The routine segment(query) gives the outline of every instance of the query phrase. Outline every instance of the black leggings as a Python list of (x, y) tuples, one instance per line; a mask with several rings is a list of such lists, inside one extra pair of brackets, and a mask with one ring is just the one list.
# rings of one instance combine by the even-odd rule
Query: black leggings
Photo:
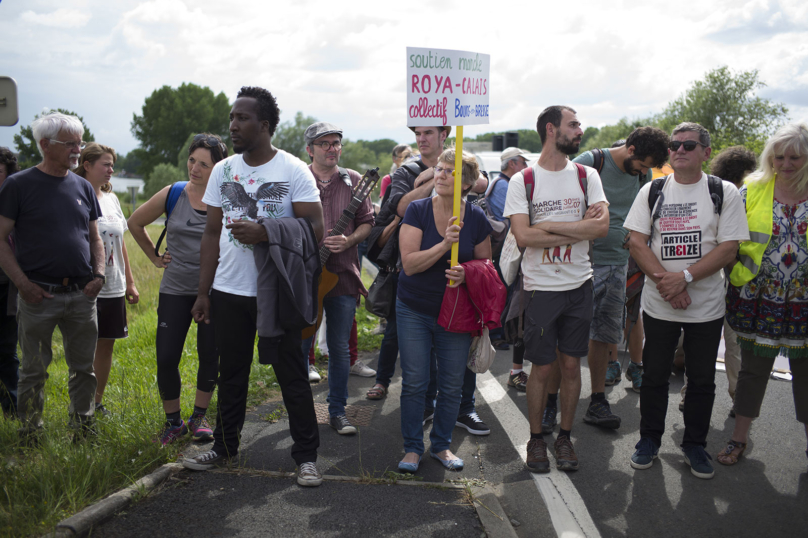
[[(156, 337), (157, 381), (162, 400), (173, 400), (180, 397), (181, 385), (179, 366), (189, 328), (192, 321), (191, 309), (197, 296), (180, 296), (160, 293), (158, 307), (158, 323)], [(197, 377), (197, 389), (203, 392), (212, 392), (215, 386), (218, 373), (218, 355), (215, 343), (213, 324), (199, 323), (197, 333), (197, 351), (199, 362)]]

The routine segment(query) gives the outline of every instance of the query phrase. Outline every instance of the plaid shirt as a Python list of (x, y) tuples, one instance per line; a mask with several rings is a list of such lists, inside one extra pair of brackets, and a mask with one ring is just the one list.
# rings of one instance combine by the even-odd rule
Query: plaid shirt
[[(358, 245), (354, 245), (345, 251), (338, 253), (331, 253), (325, 266), (329, 271), (339, 276), (339, 281), (333, 290), (326, 295), (327, 298), (345, 295), (350, 295), (358, 300), (360, 294), (366, 296), (367, 292), (361, 280), (358, 256)], [(324, 238), (328, 236), (328, 231), (334, 227), (351, 201), (352, 195), (352, 189), (339, 177), (339, 172), (335, 171), (331, 178), (331, 182), (325, 186), (317, 182), (324, 214), (325, 234)], [(374, 215), (370, 197), (367, 197), (357, 210), (354, 219), (342, 233), (348, 238), (361, 224), (374, 224)], [(361, 176), (355, 171), (347, 169), (354, 188), (360, 182)], [(317, 178), (311, 165), (308, 166), (312, 173)]]

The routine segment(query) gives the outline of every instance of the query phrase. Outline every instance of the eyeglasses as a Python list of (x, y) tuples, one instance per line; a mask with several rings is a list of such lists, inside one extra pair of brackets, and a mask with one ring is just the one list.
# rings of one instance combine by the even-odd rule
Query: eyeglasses
[(435, 174), (444, 173), (448, 175), (452, 175), (454, 173), (454, 169), (448, 168), (444, 168), (437, 166), (433, 169), (435, 170)]
[(50, 142), (59, 144), (64, 145), (69, 148), (76, 148), (83, 152), (86, 146), (85, 142), (62, 141), (55, 139), (48, 139)]
[(338, 151), (342, 146), (341, 141), (337, 141), (333, 142), (324, 141), (319, 143), (312, 143), (313, 146), (319, 147), (325, 151), (327, 151), (332, 148)]
[(210, 135), (198, 134), (193, 139), (193, 143), (203, 142), (206, 147), (210, 148), (217, 147), (222, 151), (225, 147), (224, 143), (218, 138)]
[(682, 145), (686, 151), (692, 151), (699, 145), (705, 147), (709, 147), (706, 145), (696, 141), (689, 140), (684, 142), (680, 141), (670, 141), (669, 146), (670, 150), (674, 152), (678, 151), (678, 150)]

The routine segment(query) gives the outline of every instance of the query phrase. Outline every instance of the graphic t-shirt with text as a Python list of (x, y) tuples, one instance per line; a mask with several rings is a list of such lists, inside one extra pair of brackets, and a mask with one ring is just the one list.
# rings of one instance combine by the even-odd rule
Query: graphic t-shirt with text
[[(625, 228), (647, 235), (652, 235), (651, 250), (667, 272), (680, 272), (699, 261), (719, 244), (728, 241), (744, 241), (750, 239), (745, 211), (737, 188), (727, 181), (723, 182), (724, 198), (720, 218), (716, 211), (709, 192), (707, 176), (703, 174), (698, 183), (686, 185), (676, 182), (672, 176), (668, 177), (661, 192), (660, 201), (661, 205), (660, 216), (651, 229), (651, 210), (648, 203), (650, 184), (643, 185), (626, 219)], [(722, 317), (725, 311), (724, 292), (724, 272), (720, 270), (707, 278), (688, 284), (687, 289), (691, 302), (687, 309), (675, 309), (661, 297), (654, 283), (647, 276), (641, 302), (642, 308), (652, 317), (663, 320), (681, 322), (702, 322), (715, 320)]]
[[(566, 167), (556, 172), (545, 170), (536, 163), (533, 167), (535, 185), (531, 209), (528, 205), (522, 171), (516, 174), (509, 181), (504, 213), (505, 218), (517, 214), (531, 214), (531, 226), (541, 222), (574, 222), (582, 220), (586, 210), (586, 200), (579, 181), (577, 167), (568, 161)], [(524, 277), (524, 290), (564, 291), (578, 288), (592, 277), (592, 270), (588, 252), (589, 241), (580, 241), (575, 243), (547, 248), (526, 247), (521, 266)], [(588, 205), (593, 205), (600, 202), (607, 202), (598, 173), (593, 168), (585, 167), (587, 174)]]
[(257, 167), (247, 166), (240, 153), (217, 163), (212, 172), (202, 201), (209, 206), (222, 207), (223, 219), (219, 245), (219, 262), (213, 284), (213, 288), (226, 293), (254, 297), (257, 293), (257, 270), (255, 264), (252, 245), (243, 244), (234, 238), (231, 230), (225, 228), (227, 224), (244, 220), (255, 222), (260, 218), (294, 218), (292, 202), (319, 202), (319, 192), (314, 178), (304, 163), (299, 159), (282, 150), (277, 150), (277, 154), (269, 162)]

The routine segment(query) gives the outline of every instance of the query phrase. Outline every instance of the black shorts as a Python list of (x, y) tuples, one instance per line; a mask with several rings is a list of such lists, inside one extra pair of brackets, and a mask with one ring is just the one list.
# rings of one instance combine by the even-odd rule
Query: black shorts
[(556, 360), (556, 347), (562, 353), (574, 357), (582, 357), (588, 355), (589, 332), (593, 314), (593, 292), (592, 281), (588, 280), (579, 288), (560, 292), (546, 291), (527, 291), (529, 301), (525, 311), (524, 334), (525, 358), (535, 365), (549, 365)]
[(97, 298), (96, 302), (98, 323), (98, 339), (120, 339), (128, 337), (128, 327), (126, 313), (126, 305), (125, 296), (111, 298)]

